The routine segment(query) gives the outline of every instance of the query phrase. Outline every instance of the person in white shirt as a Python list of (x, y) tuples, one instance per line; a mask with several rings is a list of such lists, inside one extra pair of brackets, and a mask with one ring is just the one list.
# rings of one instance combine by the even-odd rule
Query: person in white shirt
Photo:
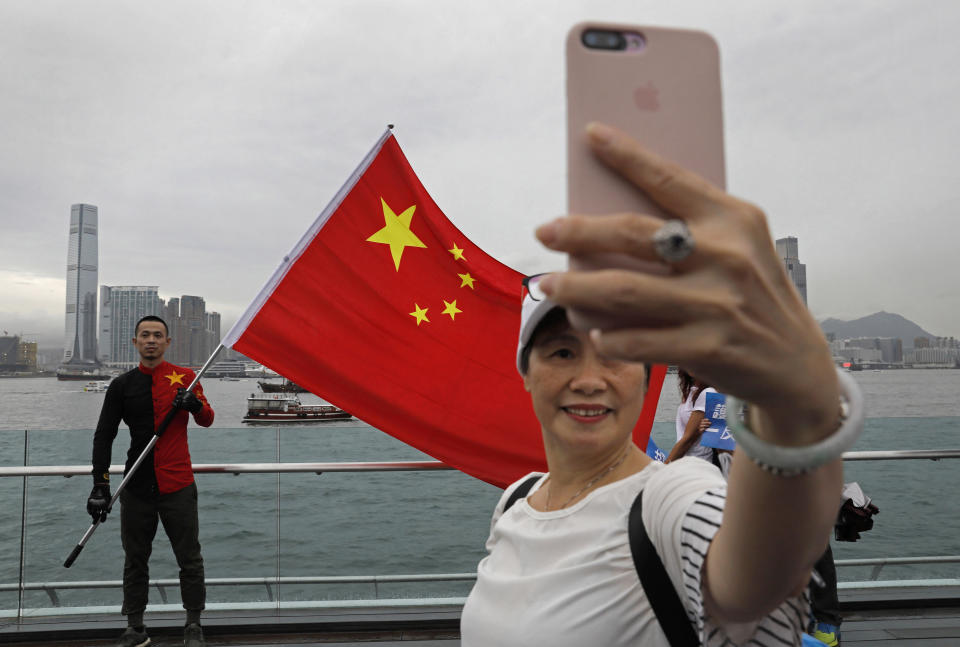
[[(546, 247), (571, 254), (630, 254), (663, 267), (654, 272), (621, 269), (569, 272), (529, 278), (523, 306), (517, 364), (541, 427), (548, 473), (530, 475), (508, 487), (494, 511), (487, 549), (461, 617), (461, 644), (467, 647), (670, 645), (637, 573), (627, 525), (632, 505), (642, 495), (642, 524), (681, 603), (681, 625), (702, 645), (799, 645), (808, 614), (804, 592), (812, 566), (826, 546), (842, 481), (841, 454), (862, 426), (862, 401), (854, 384), (836, 372), (822, 333), (791, 285), (774, 250), (762, 213), (688, 172), (660, 159), (620, 132), (593, 123), (587, 135), (597, 157), (690, 226), (672, 245), (694, 253), (679, 254), (650, 241), (664, 220), (639, 214), (561, 218), (537, 230)], [(746, 429), (741, 428), (728, 482), (707, 462), (685, 457), (666, 465), (654, 462), (632, 442), (632, 433), (644, 400), (647, 372), (644, 362), (683, 365), (725, 392), (735, 415), (740, 397), (751, 404)], [(513, 493), (530, 482), (531, 490), (506, 510)]]
[(678, 385), (681, 395), (681, 402), (678, 408), (676, 418), (676, 443), (670, 452), (665, 462), (669, 463), (683, 456), (693, 456), (713, 463), (714, 453), (712, 448), (701, 445), (700, 440), (703, 433), (709, 426), (709, 419), (705, 418), (706, 400), (707, 393), (716, 393), (715, 389), (696, 379), (685, 370), (678, 369)]

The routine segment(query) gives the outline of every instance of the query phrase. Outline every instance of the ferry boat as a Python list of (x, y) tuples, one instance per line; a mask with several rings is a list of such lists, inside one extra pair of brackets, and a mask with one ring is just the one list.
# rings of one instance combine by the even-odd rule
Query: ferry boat
[(304, 393), (308, 392), (306, 389), (284, 378), (281, 383), (272, 382), (264, 380), (258, 380), (258, 384), (261, 390), (265, 393)]
[(246, 423), (265, 423), (272, 424), (280, 422), (312, 422), (334, 420), (350, 420), (353, 415), (331, 404), (315, 405), (304, 405), (295, 394), (274, 394), (258, 396), (252, 393), (247, 400), (248, 410), (242, 421)]
[(88, 369), (72, 367), (64, 365), (58, 368), (56, 372), (57, 379), (61, 381), (79, 381), (102, 380), (108, 380), (111, 376), (102, 372), (99, 368), (88, 368)]

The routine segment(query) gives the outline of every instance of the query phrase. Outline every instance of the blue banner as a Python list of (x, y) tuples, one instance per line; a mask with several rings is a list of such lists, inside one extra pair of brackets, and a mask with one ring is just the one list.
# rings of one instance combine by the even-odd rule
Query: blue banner
[(705, 415), (710, 421), (711, 425), (701, 436), (701, 445), (719, 449), (731, 450), (735, 449), (735, 441), (727, 429), (726, 420), (726, 403), (724, 394), (707, 392), (706, 396)]

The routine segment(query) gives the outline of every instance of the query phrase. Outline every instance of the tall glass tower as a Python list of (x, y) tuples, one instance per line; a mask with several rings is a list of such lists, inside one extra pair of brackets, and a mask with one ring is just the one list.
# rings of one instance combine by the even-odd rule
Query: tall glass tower
[(82, 365), (95, 366), (97, 362), (97, 316), (98, 250), (98, 210), (96, 206), (85, 204), (74, 204), (71, 208), (67, 265), (64, 365)]
[(783, 262), (789, 276), (792, 282), (803, 299), (804, 304), (807, 304), (807, 292), (806, 269), (805, 264), (800, 263), (798, 253), (798, 239), (795, 237), (787, 237), (775, 240), (776, 250)]

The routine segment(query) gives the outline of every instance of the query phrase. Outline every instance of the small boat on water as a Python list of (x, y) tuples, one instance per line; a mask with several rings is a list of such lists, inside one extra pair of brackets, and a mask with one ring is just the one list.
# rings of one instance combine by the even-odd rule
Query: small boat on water
[(320, 405), (303, 405), (296, 395), (289, 394), (251, 395), (247, 400), (248, 411), (241, 422), (248, 423), (261, 423), (272, 424), (282, 422), (292, 422), (297, 423), (340, 420), (348, 420), (352, 418), (351, 414), (333, 405), (328, 404)]
[(85, 392), (106, 392), (108, 385), (108, 381), (91, 381), (84, 385), (82, 390)]
[(75, 381), (108, 380), (113, 376), (101, 372), (99, 368), (91, 369), (79, 369), (64, 367), (59, 367), (56, 372), (57, 379), (61, 381)]
[(258, 380), (258, 384), (261, 390), (265, 393), (306, 393), (308, 390), (284, 378), (281, 383), (271, 382), (264, 380)]

